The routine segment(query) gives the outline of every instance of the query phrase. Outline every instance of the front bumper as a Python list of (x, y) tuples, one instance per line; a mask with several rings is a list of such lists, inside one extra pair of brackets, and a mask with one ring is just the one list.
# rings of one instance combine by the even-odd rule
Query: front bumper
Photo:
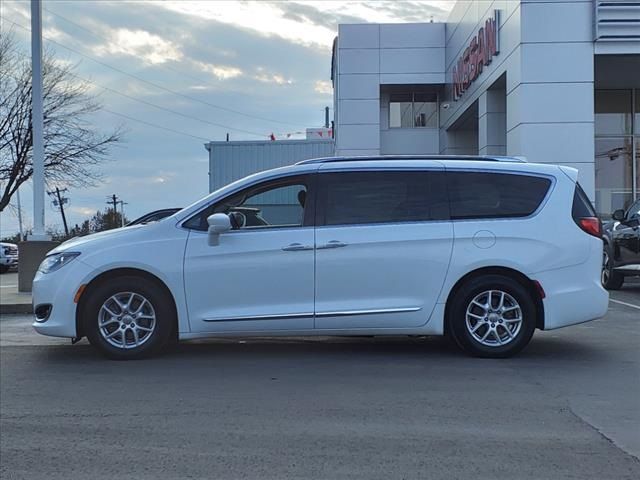
[(17, 256), (5, 256), (0, 258), (0, 265), (12, 267), (14, 267), (18, 265), (19, 257)]
[(76, 303), (74, 303), (74, 297), (78, 289), (83, 283), (87, 283), (93, 269), (77, 258), (53, 273), (43, 274), (38, 272), (33, 280), (32, 295), (34, 312), (50, 304), (50, 310), (44, 321), (34, 321), (32, 325), (36, 332), (49, 336), (73, 338), (77, 336), (76, 321)]

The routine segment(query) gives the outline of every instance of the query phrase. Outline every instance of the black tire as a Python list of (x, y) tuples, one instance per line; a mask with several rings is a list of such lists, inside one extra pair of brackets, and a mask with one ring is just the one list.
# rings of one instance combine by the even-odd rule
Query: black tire
[[(504, 358), (512, 356), (519, 352), (527, 346), (532, 336), (536, 326), (536, 306), (528, 290), (516, 280), (506, 276), (494, 274), (473, 278), (467, 282), (458, 289), (450, 305), (448, 317), (448, 327), (451, 335), (460, 348), (471, 355), (486, 358)], [(470, 328), (475, 328), (478, 324), (473, 324), (469, 329), (467, 325), (467, 309), (476, 297), (488, 291), (504, 292), (518, 303), (521, 320), (520, 328), (508, 339), (506, 327), (508, 320), (495, 320), (494, 324), (487, 320), (479, 320), (485, 324), (479, 327), (478, 335), (485, 333), (489, 328), (494, 329), (498, 333), (490, 333), (487, 341), (494, 341), (496, 345), (485, 345), (470, 332)], [(505, 318), (517, 315), (518, 309), (511, 313), (506, 313), (495, 318)], [(494, 293), (492, 297), (495, 301), (500, 298), (500, 293)], [(515, 329), (515, 323), (509, 323), (510, 327)], [(496, 342), (507, 342), (501, 345)], [(474, 317), (469, 317), (475, 322)]]
[[(159, 352), (171, 343), (175, 338), (177, 321), (172, 300), (166, 290), (154, 282), (138, 276), (123, 276), (107, 280), (88, 291), (81, 319), (85, 333), (90, 343), (101, 351), (106, 357), (116, 360), (125, 360), (146, 358)], [(115, 295), (124, 294), (135, 293), (138, 307), (142, 302), (141, 297), (147, 300), (148, 304), (143, 307), (147, 313), (151, 312), (155, 317), (155, 323), (152, 330), (140, 345), (129, 348), (117, 347), (110, 343), (101, 332), (99, 325), (99, 315), (108, 315), (101, 313), (104, 304)], [(136, 326), (142, 319), (130, 319), (130, 315), (126, 314), (116, 317), (124, 321), (104, 328), (117, 330), (123, 322), (135, 322)], [(124, 330), (125, 343), (133, 340), (133, 330)], [(117, 333), (113, 341), (122, 340), (122, 333)], [(122, 314), (116, 311), (115, 304), (111, 303), (109, 308), (116, 313)], [(146, 323), (145, 328), (150, 327), (151, 323)]]
[(613, 269), (613, 253), (609, 244), (605, 242), (603, 252), (603, 263), (601, 281), (604, 288), (608, 290), (617, 290), (621, 288), (624, 282), (624, 276)]
[(10, 268), (9, 266), (5, 265), (0, 265), (0, 274), (3, 274), (8, 272)]

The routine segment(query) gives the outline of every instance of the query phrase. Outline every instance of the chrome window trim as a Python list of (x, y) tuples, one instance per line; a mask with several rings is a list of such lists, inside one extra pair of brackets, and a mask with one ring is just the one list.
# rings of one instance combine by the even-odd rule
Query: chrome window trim
[(350, 228), (366, 227), (399, 225), (404, 226), (409, 226), (413, 225), (418, 226), (425, 224), (450, 223), (453, 221), (449, 219), (446, 220), (440, 219), (436, 220), (409, 221), (399, 222), (383, 222), (367, 223), (347, 224), (325, 225), (321, 225), (314, 227), (317, 229)]
[[(304, 228), (331, 228), (385, 225), (434, 223), (449, 222), (488, 221), (507, 221), (531, 219), (539, 214), (545, 206), (555, 188), (557, 181), (556, 176), (550, 174), (504, 168), (470, 167), (452, 167), (445, 164), (429, 166), (413, 166), (409, 165), (395, 166), (358, 165), (346, 168), (340, 166), (340, 162), (329, 162), (327, 163), (318, 163), (319, 169), (311, 171), (291, 171), (284, 174), (277, 174), (262, 178), (254, 183), (244, 184), (220, 197), (216, 198), (182, 220), (178, 222), (178, 228), (191, 232), (204, 234), (208, 232), (188, 228), (183, 225), (193, 217), (199, 214), (213, 204), (240, 191), (263, 182), (287, 178), (302, 175), (310, 175), (326, 173), (373, 171), (410, 171), (453, 172), (488, 173), (507, 174), (545, 178), (550, 180), (551, 184), (545, 196), (536, 210), (527, 216), (509, 217), (481, 217), (469, 219), (429, 220), (417, 222), (386, 222), (334, 225), (311, 225), (296, 227), (276, 226), (263, 228), (259, 231), (281, 230), (289, 228), (299, 229)], [(227, 233), (238, 233), (258, 230), (234, 230)], [(423, 159), (439, 163), (440, 159)]]
[[(312, 229), (315, 227), (310, 225), (304, 226), (266, 226), (263, 228), (250, 228), (231, 230), (227, 232), (220, 234), (222, 236), (240, 234), (244, 234), (260, 232), (273, 231), (285, 231), (294, 230), (299, 231), (303, 229)], [(185, 229), (193, 234), (208, 235), (207, 231), (198, 230), (185, 228)]]

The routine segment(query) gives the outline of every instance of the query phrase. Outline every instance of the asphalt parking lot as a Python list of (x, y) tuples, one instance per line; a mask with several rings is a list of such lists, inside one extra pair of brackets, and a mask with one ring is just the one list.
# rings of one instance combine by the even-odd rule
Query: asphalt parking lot
[(261, 479), (305, 478), (418, 479), (555, 479), (559, 478), (636, 479), (640, 477), (640, 282), (613, 294), (609, 313), (604, 319), (561, 330), (536, 333), (530, 347), (515, 359), (484, 360), (465, 357), (443, 339), (271, 339), (202, 341), (182, 344), (170, 355), (138, 362), (105, 361), (86, 343), (71, 346), (68, 341), (37, 336), (31, 331), (29, 315), (4, 315), (0, 323), (0, 477), (8, 479), (114, 479), (234, 478)]

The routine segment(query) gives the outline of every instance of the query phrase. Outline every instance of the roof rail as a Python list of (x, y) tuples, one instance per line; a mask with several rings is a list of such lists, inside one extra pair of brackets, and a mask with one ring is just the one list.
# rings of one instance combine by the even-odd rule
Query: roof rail
[(379, 156), (355, 156), (335, 157), (317, 158), (304, 160), (296, 163), (296, 165), (315, 164), (341, 162), (366, 161), (422, 160), (449, 160), (472, 161), (488, 161), (503, 162), (526, 163), (526, 159), (522, 157), (496, 156), (451, 155), (383, 155)]

